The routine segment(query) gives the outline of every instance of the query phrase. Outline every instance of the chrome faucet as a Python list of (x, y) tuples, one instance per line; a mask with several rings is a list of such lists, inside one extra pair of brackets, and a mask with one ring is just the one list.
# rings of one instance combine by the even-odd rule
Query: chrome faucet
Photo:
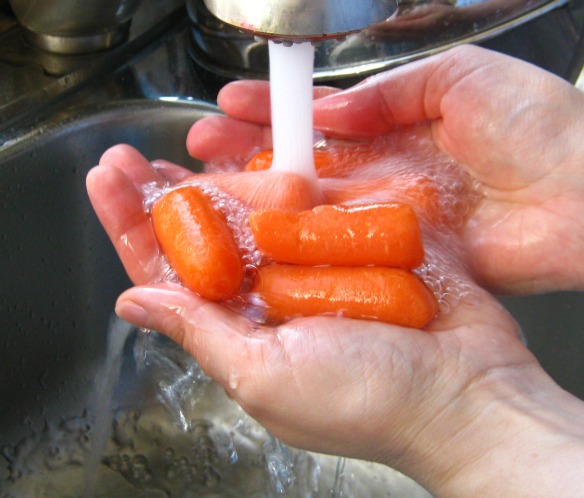
[(397, 10), (397, 0), (233, 0), (204, 0), (205, 5), (214, 16), (225, 22), (257, 36), (284, 41), (292, 41), (315, 40), (342, 37), (386, 20)]

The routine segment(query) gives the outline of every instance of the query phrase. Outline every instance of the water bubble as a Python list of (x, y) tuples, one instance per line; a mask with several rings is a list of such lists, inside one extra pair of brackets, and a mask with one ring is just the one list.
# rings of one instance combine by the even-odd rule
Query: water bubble
[(146, 484), (152, 480), (152, 472), (148, 466), (148, 459), (143, 455), (138, 454), (132, 458), (131, 469), (131, 473), (132, 479), (141, 483)]
[(232, 368), (229, 374), (228, 379), (228, 385), (231, 390), (235, 390), (238, 388), (241, 378), (241, 377), (240, 373), (236, 370)]

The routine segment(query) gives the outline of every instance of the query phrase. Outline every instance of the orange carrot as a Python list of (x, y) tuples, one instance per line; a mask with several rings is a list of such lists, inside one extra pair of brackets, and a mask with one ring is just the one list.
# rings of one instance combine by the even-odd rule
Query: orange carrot
[[(387, 176), (360, 176), (359, 167), (365, 164), (371, 163), (380, 158), (380, 153), (373, 149), (355, 146), (339, 146), (333, 151), (314, 150), (315, 167), (319, 178), (325, 179), (321, 186), (324, 197), (324, 203), (331, 204), (339, 204), (366, 199), (373, 202), (381, 202), (396, 201), (410, 204), (419, 216), (426, 218), (430, 223), (435, 224), (442, 221), (438, 201), (438, 189), (436, 184), (428, 178), (420, 174), (412, 173), (407, 175)], [(255, 155), (245, 166), (246, 171), (267, 171), (272, 164), (273, 154), (272, 150), (264, 150)]]
[[(333, 177), (341, 177), (358, 169), (361, 164), (372, 161), (380, 156), (380, 153), (370, 149), (364, 149), (355, 145), (348, 147), (343, 147), (339, 145), (334, 151), (314, 150), (314, 161), (317, 174), (320, 178)], [(269, 169), (272, 163), (273, 157), (273, 151), (268, 149), (257, 153), (245, 166), (245, 171), (259, 171)]]
[(442, 221), (442, 214), (440, 210), (438, 186), (431, 180), (421, 175), (414, 175), (407, 176), (400, 176), (390, 177), (329, 179), (325, 180), (322, 186), (326, 204), (338, 204), (367, 201), (367, 203), (384, 202), (401, 202), (410, 205), (419, 217), (425, 219), (434, 225)]
[(254, 171), (261, 171), (268, 170), (272, 164), (273, 158), (273, 151), (270, 149), (260, 151), (260, 152), (254, 155), (251, 159), (245, 166), (245, 171), (253, 172)]
[(182, 187), (167, 194), (154, 205), (152, 212), (152, 219), (154, 231), (161, 247), (170, 264), (183, 284), (189, 289), (210, 300), (220, 300), (230, 297), (238, 292), (243, 280), (243, 266), (237, 245), (223, 215), (213, 207), (210, 199), (197, 187)]
[(351, 206), (335, 205), (323, 205), (307, 211), (293, 212), (276, 209), (257, 210), (252, 212), (249, 219), (257, 247), (268, 257), (278, 262), (308, 265), (329, 265), (352, 266), (375, 265), (408, 268), (415, 268), (423, 262), (424, 254), (422, 238), (416, 215), (408, 205), (396, 203)]
[(377, 320), (398, 325), (415, 328), (422, 328), (434, 317), (438, 310), (437, 302), (424, 283), (409, 271), (402, 269), (378, 267), (310, 267), (275, 264), (259, 268), (255, 283), (252, 290), (266, 305), (265, 314), (270, 322), (280, 323), (297, 316), (311, 316), (323, 314), (338, 314), (349, 318)]
[(210, 175), (206, 178), (212, 183), (237, 199), (254, 208), (267, 208), (276, 207), (284, 209), (297, 210), (309, 209), (322, 202), (322, 197), (318, 183), (309, 180), (303, 176), (289, 172), (255, 171), (257, 172), (244, 172)]

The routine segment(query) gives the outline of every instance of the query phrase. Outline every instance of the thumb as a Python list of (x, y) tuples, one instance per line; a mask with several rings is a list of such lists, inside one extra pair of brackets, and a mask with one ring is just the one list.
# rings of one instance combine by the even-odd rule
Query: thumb
[(116, 313), (123, 319), (140, 327), (155, 330), (167, 336), (178, 344), (188, 353), (192, 355), (204, 372), (228, 390), (234, 382), (233, 376), (239, 371), (249, 371), (253, 364), (254, 348), (261, 348), (263, 342), (270, 342), (273, 335), (268, 328), (261, 327), (244, 317), (229, 310), (224, 306), (201, 298), (178, 284), (168, 283), (133, 287), (122, 294), (116, 304)]

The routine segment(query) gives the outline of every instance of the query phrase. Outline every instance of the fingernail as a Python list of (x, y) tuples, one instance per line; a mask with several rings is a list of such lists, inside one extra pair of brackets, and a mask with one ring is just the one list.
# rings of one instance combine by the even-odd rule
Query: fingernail
[(144, 308), (131, 301), (123, 301), (116, 304), (115, 312), (121, 318), (135, 325), (143, 327), (147, 327), (150, 320), (150, 315)]

